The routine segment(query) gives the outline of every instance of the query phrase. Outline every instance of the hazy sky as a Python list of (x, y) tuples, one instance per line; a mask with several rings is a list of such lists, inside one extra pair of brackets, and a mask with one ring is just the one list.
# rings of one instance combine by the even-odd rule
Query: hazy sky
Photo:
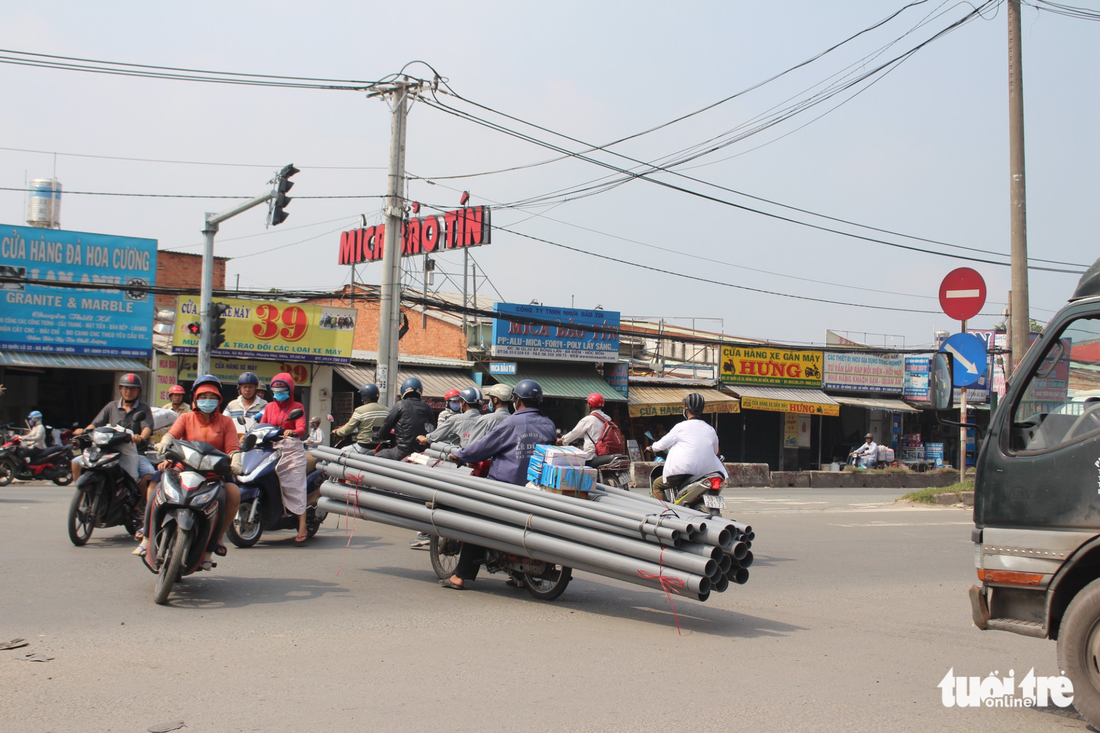
[[(1009, 252), (1007, 22), (1003, 4), (922, 48), (887, 74), (876, 74), (818, 105), (807, 104), (830, 83), (845, 84), (912, 49), (972, 11), (973, 5), (928, 1), (795, 71), (752, 89), (902, 9), (904, 2), (465, 2), (5, 3), (0, 15), (7, 50), (196, 69), (362, 80), (378, 80), (417, 59), (429, 63), (462, 98), (597, 146), (648, 130), (741, 92), (745, 93), (696, 116), (610, 148), (637, 161), (660, 161), (706, 142), (732, 143), (675, 169), (697, 181), (657, 172), (655, 179), (735, 204), (731, 206), (637, 179), (580, 199), (563, 192), (613, 180), (614, 172), (576, 158), (494, 175), (443, 179), (550, 160), (558, 154), (417, 103), (410, 112), (406, 160), (411, 200), (457, 208), (461, 190), (494, 209), (493, 224), (626, 263), (617, 263), (503, 232), (472, 254), (505, 301), (606, 308), (634, 316), (715, 318), (697, 325), (730, 334), (792, 342), (823, 342), (826, 329), (869, 334), (868, 343), (928, 344), (935, 328), (957, 329), (937, 307), (937, 284), (953, 267), (972, 266), (985, 276), (991, 295), (984, 313), (1000, 313), (1009, 287), (1009, 268), (909, 251), (800, 226), (739, 208), (745, 207), (909, 246), (1004, 262), (1008, 259), (851, 227), (737, 193), (885, 230), (996, 253)], [(391, 114), (384, 102), (357, 92), (260, 88), (132, 78), (0, 64), (0, 84), (7, 98), (0, 131), (0, 187), (22, 188), (26, 179), (57, 175), (67, 191), (255, 196), (263, 192), (275, 170), (289, 161), (301, 168), (292, 196), (384, 194)], [(1032, 257), (1091, 265), (1097, 256), (1100, 24), (1023, 7), (1029, 248)], [(334, 288), (349, 280), (348, 268), (337, 265), (339, 234), (365, 214), (371, 224), (381, 220), (379, 199), (297, 199), (286, 224), (265, 231), (263, 208), (223, 223), (216, 247), (243, 288)], [(232, 201), (106, 197), (65, 194), (62, 207), (63, 229), (155, 238), (163, 249), (200, 252), (203, 212), (227, 209)], [(1032, 271), (1031, 315), (1043, 322), (1066, 301), (1078, 276)], [(585, 147), (441, 94), (439, 102), (579, 153)], [(22, 192), (0, 191), (0, 223), (23, 224), (25, 212)], [(441, 256), (440, 268), (460, 273), (461, 255)], [(590, 156), (619, 167), (635, 165), (610, 152)], [(381, 267), (360, 267), (361, 280), (379, 283)], [(853, 307), (840, 302), (930, 311), (913, 313)], [(501, 207), (549, 195), (550, 206)], [(746, 291), (730, 285), (814, 298), (821, 302)], [(131, 161), (77, 156), (106, 156), (221, 165)], [(412, 64), (408, 73), (430, 78), (427, 66)], [(971, 322), (985, 328), (1002, 319), (989, 316)]]

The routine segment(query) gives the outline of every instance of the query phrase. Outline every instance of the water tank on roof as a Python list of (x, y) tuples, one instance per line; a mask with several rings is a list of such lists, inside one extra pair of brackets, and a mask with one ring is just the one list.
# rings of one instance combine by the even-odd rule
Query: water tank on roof
[(27, 215), (27, 223), (31, 226), (41, 228), (59, 229), (62, 185), (57, 179), (35, 179), (30, 182)]

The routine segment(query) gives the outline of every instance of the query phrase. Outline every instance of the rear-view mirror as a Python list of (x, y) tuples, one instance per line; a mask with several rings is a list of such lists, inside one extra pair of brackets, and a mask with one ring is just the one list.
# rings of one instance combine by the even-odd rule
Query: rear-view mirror
[(257, 437), (255, 433), (250, 433), (245, 436), (241, 442), (241, 449), (244, 451), (249, 451), (255, 448)]
[(301, 408), (296, 408), (290, 412), (288, 416), (288, 420), (296, 420), (304, 416), (304, 412)]
[(953, 368), (952, 355), (946, 352), (936, 352), (933, 357), (931, 366), (930, 383), (932, 402), (934, 408), (937, 412), (953, 409)]

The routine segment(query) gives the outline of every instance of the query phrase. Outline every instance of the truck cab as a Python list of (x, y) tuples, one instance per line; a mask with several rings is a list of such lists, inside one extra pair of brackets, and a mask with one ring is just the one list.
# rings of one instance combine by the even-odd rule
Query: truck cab
[[(973, 543), (978, 582), (970, 590), (973, 620), (978, 629), (1007, 631), (1056, 641), (1060, 667), (1074, 684), (1074, 706), (1095, 726), (1100, 727), (1100, 392), (1068, 392), (1071, 365), (1078, 378), (1092, 376), (1100, 387), (1100, 259), (1083, 276), (1070, 302), (1053, 318), (1014, 371), (976, 458)], [(952, 409), (952, 361), (949, 353), (935, 354), (932, 370), (933, 401), (939, 413)]]

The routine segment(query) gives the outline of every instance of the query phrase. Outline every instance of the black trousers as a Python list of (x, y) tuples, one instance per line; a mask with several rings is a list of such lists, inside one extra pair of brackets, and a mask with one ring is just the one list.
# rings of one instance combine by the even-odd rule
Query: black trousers
[(393, 447), (378, 452), (375, 457), (400, 461), (413, 452), (399, 447)]
[(463, 543), (459, 555), (458, 563), (453, 574), (464, 581), (468, 580), (471, 581), (475, 580), (486, 556), (486, 549), (480, 546), (474, 545), (470, 543)]

